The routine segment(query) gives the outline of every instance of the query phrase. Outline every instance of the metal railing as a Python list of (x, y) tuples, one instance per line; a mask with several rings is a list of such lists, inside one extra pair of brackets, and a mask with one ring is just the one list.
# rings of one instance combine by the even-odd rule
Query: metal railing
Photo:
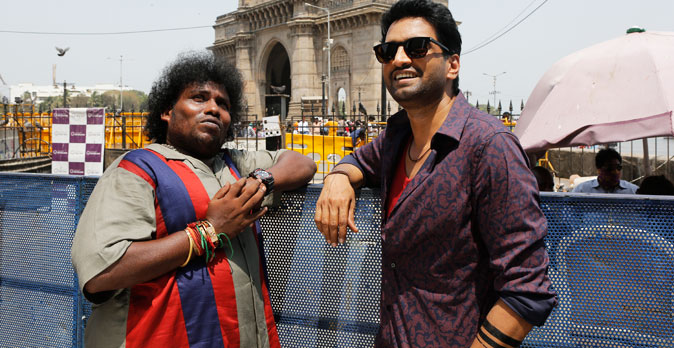
[(386, 122), (371, 121), (364, 115), (348, 115), (325, 118), (318, 116), (290, 116), (282, 126), (282, 136), (265, 138), (262, 129), (262, 123), (253, 118), (249, 121), (245, 120), (236, 126), (237, 130), (235, 141), (225, 145), (225, 147), (249, 150), (267, 149), (268, 150), (289, 149), (310, 157), (316, 163), (318, 170), (311, 183), (320, 183), (325, 175), (342, 159), (359, 147), (375, 139), (386, 128)]
[[(574, 174), (581, 176), (596, 176), (597, 172), (594, 160), (597, 152), (604, 147), (611, 147), (622, 155), (622, 179), (639, 184), (644, 177), (650, 175), (663, 175), (672, 182), (674, 178), (674, 141), (673, 137), (655, 137), (646, 139), (648, 146), (648, 151), (644, 151), (643, 140), (635, 140), (624, 142), (586, 146), (558, 148), (548, 150), (547, 157), (557, 177), (567, 178)], [(649, 172), (645, 171), (648, 164)]]
[[(549, 276), (560, 300), (543, 327), (534, 328), (521, 347), (674, 347), (674, 229), (674, 198), (628, 195), (555, 194), (541, 193), (541, 208), (548, 221), (548, 234), (544, 243), (550, 257)], [(346, 242), (338, 247), (328, 247), (312, 220), (321, 186), (310, 186), (305, 189), (284, 193), (279, 208), (270, 210), (261, 220), (270, 282), (270, 296), (282, 345), (290, 347), (371, 347), (378, 328), (381, 276), (380, 195), (377, 190), (364, 189), (357, 192), (355, 219), (360, 232), (347, 234)], [(0, 295), (0, 347), (82, 347), (83, 331), (92, 308), (78, 290), (77, 279), (70, 260), (71, 241), (81, 213), (96, 182), (96, 178), (50, 175), (0, 174)]]
[[(27, 158), (46, 156), (51, 154), (52, 132), (51, 134), (52, 112), (35, 112), (35, 105), (15, 105), (0, 104), (0, 160)], [(120, 112), (116, 113), (106, 113), (105, 138), (105, 147), (115, 149), (132, 149), (141, 148), (149, 143), (144, 131), (145, 120), (148, 114), (144, 112)]]

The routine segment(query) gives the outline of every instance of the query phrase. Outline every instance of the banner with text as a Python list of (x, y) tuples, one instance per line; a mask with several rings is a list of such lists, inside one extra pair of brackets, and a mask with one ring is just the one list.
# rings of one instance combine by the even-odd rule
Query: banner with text
[(105, 108), (57, 108), (53, 110), (52, 123), (52, 174), (81, 175), (101, 175), (103, 171), (103, 157), (105, 138)]

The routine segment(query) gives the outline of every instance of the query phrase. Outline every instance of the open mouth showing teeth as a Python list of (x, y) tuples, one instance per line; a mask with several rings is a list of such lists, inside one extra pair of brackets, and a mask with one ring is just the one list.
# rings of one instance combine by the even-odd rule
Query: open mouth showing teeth
[(396, 81), (407, 78), (412, 78), (416, 77), (416, 75), (412, 73), (402, 73), (397, 75), (396, 74), (395, 79)]

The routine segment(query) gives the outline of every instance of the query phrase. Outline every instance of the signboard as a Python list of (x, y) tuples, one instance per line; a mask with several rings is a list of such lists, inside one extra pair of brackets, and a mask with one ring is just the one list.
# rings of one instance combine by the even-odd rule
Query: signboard
[(81, 175), (101, 175), (103, 171), (103, 156), (105, 140), (105, 108), (58, 108), (53, 110), (52, 123), (52, 174)]
[(270, 116), (263, 118), (263, 123), (264, 137), (273, 137), (281, 135), (280, 123), (279, 116)]

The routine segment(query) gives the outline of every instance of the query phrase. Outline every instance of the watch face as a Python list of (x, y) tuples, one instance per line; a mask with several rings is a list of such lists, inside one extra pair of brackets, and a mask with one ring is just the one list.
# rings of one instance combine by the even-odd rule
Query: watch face
[(254, 177), (260, 179), (267, 189), (266, 195), (270, 194), (273, 190), (274, 180), (272, 174), (262, 169), (257, 169), (255, 170), (249, 174), (250, 177)]
[(264, 170), (257, 170), (252, 173), (256, 176), (256, 177), (264, 181), (266, 179), (271, 178), (271, 174), (268, 172)]

